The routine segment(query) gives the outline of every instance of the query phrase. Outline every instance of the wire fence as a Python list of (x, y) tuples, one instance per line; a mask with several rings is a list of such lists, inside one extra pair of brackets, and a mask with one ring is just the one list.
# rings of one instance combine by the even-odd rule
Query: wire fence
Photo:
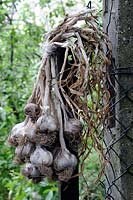
[[(115, 63), (115, 59), (113, 57), (112, 61), (112, 65), (110, 67), (108, 87), (110, 94), (110, 107), (109, 112), (110, 117), (107, 117), (105, 124), (104, 137), (104, 142), (106, 149), (104, 160), (108, 161), (105, 170), (105, 181), (104, 185), (106, 189), (105, 194), (105, 199), (110, 200), (114, 200), (118, 199), (125, 200), (129, 200), (129, 198), (133, 198), (133, 194), (128, 196), (127, 192), (131, 193), (131, 187), (125, 184), (131, 183), (133, 172), (133, 160), (131, 155), (132, 153), (132, 148), (131, 148), (133, 140), (132, 136), (133, 124), (133, 120), (132, 122), (133, 116), (132, 112), (133, 100), (133, 82), (128, 80), (132, 79), (133, 71), (133, 67), (117, 67)], [(114, 0), (111, 0), (110, 4), (109, 17), (108, 23), (106, 27), (106, 33), (109, 34), (109, 28), (111, 23), (112, 15), (112, 11), (114, 4)], [(129, 83), (124, 85), (122, 80), (129, 81)], [(106, 124), (109, 119), (109, 125)]]
[[(133, 114), (130, 109), (133, 105), (133, 87), (131, 84), (128, 89), (122, 86), (120, 81), (120, 77), (125, 76), (128, 78), (130, 75), (130, 79), (133, 75), (133, 68), (117, 68), (113, 58), (109, 73), (110, 77), (107, 86), (110, 93), (109, 115), (105, 118), (103, 130), (103, 135), (100, 134), (99, 139), (103, 145), (105, 150), (104, 154), (103, 163), (99, 180), (97, 182), (97, 190), (101, 191), (104, 190), (103, 198), (106, 200), (129, 200), (127, 192), (128, 190), (131, 194), (132, 186), (126, 185), (127, 184), (126, 180), (128, 179), (128, 183), (132, 185), (133, 167), (133, 159), (131, 159), (132, 149), (131, 147), (133, 142), (132, 134), (133, 128)], [(120, 109), (120, 104), (126, 102), (129, 106), (125, 113), (125, 109)], [(94, 198), (90, 195), (89, 199), (102, 199), (100, 198)], [(130, 118), (126, 116), (128, 112)], [(86, 184), (89, 191), (89, 186)], [(86, 178), (83, 179), (87, 182)], [(133, 192), (132, 195), (133, 198)]]
[[(132, 135), (133, 129), (133, 115), (132, 111), (133, 105), (133, 81), (128, 81), (133, 79), (133, 67), (118, 67), (115, 62), (115, 58), (112, 58), (112, 62), (109, 71), (109, 76), (107, 82), (107, 87), (110, 94), (109, 109), (109, 114), (105, 117), (103, 131), (100, 135), (98, 139), (103, 142), (103, 146), (105, 150), (104, 155), (104, 163), (98, 183), (98, 189), (101, 190), (101, 188), (105, 190), (104, 196), (106, 200), (129, 200), (133, 199), (132, 185), (133, 167), (133, 147), (132, 149), (133, 139)], [(109, 32), (109, 28), (111, 23), (113, 6), (114, 6), (114, 0), (110, 0), (110, 10), (109, 7), (108, 1), (103, 1), (105, 2), (104, 7), (104, 12), (107, 13), (108, 11), (108, 22), (106, 28), (106, 32), (108, 36)], [(124, 85), (122, 80), (129, 82)], [(96, 199), (92, 197), (88, 199)], [(107, 54), (109, 53), (107, 48)]]
[[(108, 84), (108, 88), (110, 92), (110, 121), (108, 127), (106, 124), (105, 128), (104, 143), (106, 147), (105, 158), (108, 161), (107, 166), (105, 170), (105, 182), (106, 194), (105, 199), (110, 200), (114, 200), (119, 197), (120, 199), (124, 200), (128, 200), (127, 195), (123, 188), (122, 182), (124, 181), (123, 178), (128, 177), (131, 181), (131, 177), (133, 174), (132, 168), (133, 166), (133, 162), (127, 158), (131, 152), (129, 152), (128, 151), (128, 147), (132, 146), (133, 138), (131, 137), (131, 133), (133, 126), (132, 119), (127, 118), (126, 120), (123, 118), (126, 114), (124, 109), (121, 110), (119, 105), (122, 101), (122, 103), (126, 101), (127, 105), (129, 105), (128, 111), (130, 115), (131, 113), (130, 107), (132, 106), (133, 101), (132, 92), (133, 88), (132, 86), (128, 89), (124, 88), (122, 84), (121, 86), (120, 80), (120, 76), (132, 76), (133, 74), (132, 68), (117, 68), (113, 60), (112, 65), (110, 72), (110, 78), (111, 82)], [(117, 107), (118, 105), (119, 109), (117, 111)], [(131, 151), (131, 149), (129, 149), (129, 151)], [(127, 117), (126, 115), (125, 118)]]

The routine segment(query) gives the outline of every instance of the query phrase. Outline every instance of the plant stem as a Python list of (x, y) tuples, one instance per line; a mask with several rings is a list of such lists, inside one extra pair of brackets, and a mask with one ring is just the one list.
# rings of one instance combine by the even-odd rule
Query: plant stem
[(45, 93), (43, 102), (44, 102), (43, 106), (44, 110), (49, 112), (50, 107), (49, 106), (50, 92), (50, 62), (48, 61), (50, 61), (48, 57), (47, 60), (45, 67), (46, 79), (45, 89)]
[[(54, 60), (55, 59), (51, 58), (51, 66), (52, 78), (54, 90), (55, 96), (56, 99), (55, 99), (57, 103), (57, 115), (60, 127), (59, 134), (59, 138), (62, 151), (63, 151), (67, 150), (63, 134), (63, 123), (62, 118), (61, 105), (62, 103), (63, 109), (64, 107), (64, 104), (62, 98), (61, 98), (57, 82), (56, 78), (55, 65)], [(65, 112), (64, 119), (66, 115), (65, 109), (64, 109), (63, 110), (64, 114)]]

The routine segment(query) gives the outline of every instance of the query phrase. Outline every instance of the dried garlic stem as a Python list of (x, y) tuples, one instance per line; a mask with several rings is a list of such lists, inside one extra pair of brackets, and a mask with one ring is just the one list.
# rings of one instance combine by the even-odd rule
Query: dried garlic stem
[(54, 58), (51, 57), (51, 67), (52, 79), (54, 90), (55, 95), (57, 98), (58, 100), (59, 98), (59, 102), (60, 101), (64, 116), (64, 120), (66, 120), (68, 118), (65, 110), (65, 106), (59, 91), (58, 85), (56, 77), (55, 66)]
[(43, 106), (44, 104), (44, 77), (40, 74), (39, 86), (40, 90), (40, 95), (42, 103)]
[[(64, 104), (59, 92), (58, 84), (57, 83), (56, 76), (55, 67), (54, 60), (55, 59), (51, 58), (51, 67), (52, 77), (54, 89), (55, 96), (57, 103), (57, 114), (60, 127), (59, 134), (60, 143), (62, 151), (65, 151), (67, 149), (66, 146), (63, 134), (63, 125), (62, 118), (61, 107), (61, 103), (64, 108)], [(66, 116), (65, 107), (63, 110), (64, 114), (64, 119)]]
[(89, 60), (87, 59), (91, 59), (89, 58), (91, 57), (87, 58), (86, 52), (85, 52), (83, 44), (80, 36), (78, 32), (74, 33), (76, 34), (79, 44), (79, 47), (81, 51), (86, 64), (86, 67), (84, 75), (84, 84), (83, 84), (85, 88), (88, 84), (88, 80), (89, 68)]
[[(45, 63), (46, 65), (47, 57), (47, 52), (46, 52), (43, 57), (42, 60), (42, 62), (40, 63), (42, 63), (39, 69), (38, 74), (36, 79), (36, 83), (35, 84), (31, 95), (27, 102), (27, 103), (31, 103), (35, 98), (36, 100), (36, 95), (38, 92), (39, 87), (41, 91), (40, 92), (44, 91), (41, 89), (43, 88), (40, 88), (40, 81), (41, 80), (45, 78), (44, 69)], [(49, 41), (49, 34), (46, 39), (45, 45), (48, 45)]]
[(50, 107), (49, 105), (50, 93), (50, 77), (51, 79), (50, 74), (50, 65), (49, 58), (48, 58), (45, 66), (46, 80), (45, 89), (45, 93), (44, 97), (43, 104), (44, 111), (49, 111)]
[(59, 101), (58, 100), (57, 109), (57, 114), (60, 127), (59, 134), (60, 143), (62, 151), (62, 152), (67, 150), (64, 138), (63, 133), (63, 124), (62, 119), (61, 106)]
[(61, 69), (60, 76), (60, 80), (59, 78), (60, 82), (60, 86), (61, 84), (61, 80), (63, 76), (64, 71), (66, 66), (66, 63), (68, 55), (69, 48), (67, 47), (66, 46), (65, 56), (64, 57), (64, 61)]

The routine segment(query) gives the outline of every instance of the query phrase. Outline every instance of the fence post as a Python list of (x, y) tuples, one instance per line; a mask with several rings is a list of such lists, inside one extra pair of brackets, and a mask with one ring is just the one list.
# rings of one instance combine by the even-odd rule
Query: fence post
[(110, 160), (106, 168), (106, 199), (111, 200), (132, 200), (133, 198), (133, 148), (133, 35), (132, 37), (133, 29), (133, 0), (104, 0), (104, 14), (103, 18), (104, 26), (105, 31), (107, 32), (112, 43), (113, 49), (113, 56), (115, 61), (114, 68), (111, 72), (110, 76), (113, 80), (115, 89), (111, 95), (111, 101), (113, 102), (112, 107), (114, 109), (114, 113), (112, 117), (115, 123), (110, 124), (106, 131), (105, 137), (105, 141), (107, 148), (106, 154), (106, 158)]
[[(59, 195), (59, 200), (79, 200), (79, 178), (77, 175), (76, 177), (71, 179), (67, 182), (63, 182), (59, 181), (58, 185)], [(57, 71), (61, 72), (60, 71), (64, 60), (65, 49), (63, 48), (58, 48), (57, 55), (57, 63), (58, 67)], [(73, 176), (78, 174), (78, 164), (74, 172)], [(77, 153), (72, 151), (70, 152), (73, 153), (76, 155), (77, 155)], [(64, 73), (65, 75), (65, 72)]]
[[(74, 178), (73, 178), (67, 183), (63, 182), (59, 182), (59, 200), (79, 200), (79, 178), (78, 176)], [(75, 169), (75, 174), (78, 174), (78, 166), (76, 170)]]

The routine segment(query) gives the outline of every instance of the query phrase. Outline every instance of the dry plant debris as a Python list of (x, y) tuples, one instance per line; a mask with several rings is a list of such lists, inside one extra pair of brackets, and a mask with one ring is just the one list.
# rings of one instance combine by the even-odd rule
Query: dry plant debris
[(111, 53), (110, 44), (107, 37), (102, 31), (99, 26), (96, 13), (88, 11), (84, 11), (74, 15), (67, 15), (62, 23), (54, 30), (47, 34), (46, 40), (44, 46), (44, 51), (42, 61), (38, 74), (34, 89), (24, 109), (24, 111), (26, 116), (25, 121), (14, 126), (8, 139), (9, 143), (16, 147), (15, 153), (16, 155), (14, 161), (18, 164), (26, 163), (25, 167), (22, 170), (23, 175), (31, 179), (35, 182), (39, 182), (45, 177), (55, 180), (65, 181), (69, 181), (72, 176), (80, 158), (81, 158), (80, 168), (82, 172), (84, 162), (91, 150), (91, 149), (88, 145), (88, 139), (92, 138), (92, 146), (102, 155), (103, 150), (98, 138), (98, 132), (101, 131), (103, 122), (108, 112), (109, 93), (106, 87), (106, 80), (108, 73), (108, 67), (110, 64), (109, 54), (107, 57), (104, 51), (105, 45)]

